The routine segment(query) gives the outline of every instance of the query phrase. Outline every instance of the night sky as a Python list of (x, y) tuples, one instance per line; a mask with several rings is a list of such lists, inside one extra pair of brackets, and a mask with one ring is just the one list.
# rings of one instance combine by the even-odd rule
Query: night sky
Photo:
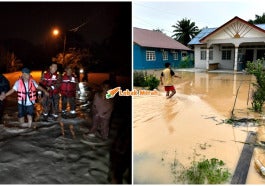
[[(87, 21), (89, 22), (77, 32), (83, 36), (87, 42), (93, 41), (96, 42), (100, 42), (110, 36), (115, 26), (125, 24), (125, 26), (131, 23), (131, 2), (80, 2), (0, 2), (0, 21), (1, 25), (0, 34), (0, 39), (17, 38), (24, 39), (29, 41), (36, 45), (41, 44), (52, 38), (51, 33), (52, 28), (57, 27), (61, 28), (64, 30), (68, 30), (76, 27)], [(124, 18), (122, 23), (120, 17)]]
[[(32, 65), (37, 69), (41, 63), (47, 63), (60, 52), (62, 52), (65, 45), (65, 51), (70, 48), (85, 49), (89, 49), (92, 56), (88, 62), (91, 64), (96, 61), (100, 61), (103, 66), (95, 66), (96, 70), (100, 70), (104, 67), (106, 70), (115, 69), (122, 72), (126, 72), (130, 76), (131, 70), (132, 25), (132, 8), (131, 2), (127, 1), (105, 2), (100, 1), (96, 2), (87, 1), (71, 2), (67, 1), (47, 2), (36, 1), (20, 2), (7, 2), (0, 2), (0, 21), (1, 25), (0, 34), (0, 47), (4, 47), (5, 51), (14, 52), (16, 58), (22, 61), (23, 65)], [(57, 38), (52, 35), (52, 29), (57, 28), (63, 33)], [(74, 33), (69, 31), (83, 24), (87, 23)], [(2, 63), (0, 58), (0, 68), (4, 68)], [(64, 46), (64, 38), (67, 38), (65, 44)]]

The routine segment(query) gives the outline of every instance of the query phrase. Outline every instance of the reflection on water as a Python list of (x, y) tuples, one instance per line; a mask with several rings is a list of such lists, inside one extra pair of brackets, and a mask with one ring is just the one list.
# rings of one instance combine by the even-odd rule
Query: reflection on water
[[(74, 126), (73, 124), (68, 124), (69, 130), (73, 139), (77, 138), (76, 137)], [(64, 138), (65, 136), (65, 126), (64, 128), (65, 124), (63, 122), (59, 122), (61, 130), (61, 133)]]
[(177, 105), (177, 102), (175, 98), (170, 99), (172, 100), (165, 100), (165, 102), (163, 110), (163, 118), (165, 119), (165, 123), (167, 127), (169, 133), (171, 134), (173, 133), (175, 129), (174, 128), (170, 123), (171, 120), (175, 118), (178, 113), (178, 111), (175, 111), (173, 108), (176, 103)]
[[(188, 72), (182, 72), (182, 80), (177, 82), (176, 81), (177, 86), (177, 90), (181, 93), (188, 95), (197, 95), (227, 117), (231, 117), (230, 116), (234, 103), (236, 102), (235, 110), (239, 113), (242, 108), (247, 112), (247, 108), (251, 107), (251, 103), (250, 99), (252, 91), (251, 90), (253, 81), (255, 83), (255, 77), (251, 75), (245, 74), (234, 74), (210, 73)], [(239, 89), (236, 101), (235, 99), (237, 92)]]

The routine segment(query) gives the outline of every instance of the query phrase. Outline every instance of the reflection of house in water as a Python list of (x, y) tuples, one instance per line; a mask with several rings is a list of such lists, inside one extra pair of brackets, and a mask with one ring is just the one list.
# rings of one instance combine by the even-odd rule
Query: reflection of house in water
[[(186, 72), (182, 74), (183, 79), (188, 79), (188, 81), (181, 84), (177, 88), (179, 92), (189, 95), (193, 95), (198, 96), (209, 104), (214, 108), (222, 113), (226, 113), (228, 117), (229, 116), (236, 98), (236, 109), (246, 109), (251, 106), (250, 93), (251, 95), (251, 83), (255, 81), (255, 77), (251, 75), (248, 75), (240, 73), (235, 74), (215, 73), (210, 73)], [(239, 87), (238, 96), (237, 91)]]
[(234, 17), (234, 18), (217, 28), (206, 28), (201, 31), (198, 35), (191, 40), (188, 44), (194, 46), (195, 60), (195, 68), (199, 68), (204, 69), (211, 70), (219, 68), (220, 69), (227, 69), (231, 70), (240, 71), (246, 67), (246, 61), (255, 61), (265, 56), (265, 24), (254, 25), (238, 17)]
[(216, 93), (220, 94), (219, 90), (220, 91), (230, 96), (234, 96), (239, 86), (245, 85), (245, 84), (249, 85), (250, 80), (251, 82), (252, 77), (251, 75), (241, 74), (232, 74), (212, 73), (195, 73), (194, 76), (194, 85), (196, 89), (202, 89), (205, 93), (209, 93), (217, 91)]
[(249, 87), (251, 83), (255, 81), (255, 77), (251, 75), (247, 75), (242, 73), (235, 73), (231, 74), (221, 73), (189, 72), (186, 72), (181, 75), (186, 79), (189, 79), (189, 81), (183, 84), (179, 85), (178, 90), (186, 94), (193, 95), (197, 95), (206, 100), (211, 100), (211, 102), (215, 102), (221, 105), (226, 103), (219, 102), (222, 100), (230, 100), (230, 101), (234, 100), (238, 89), (240, 87), (238, 95), (238, 99), (240, 99), (246, 103), (249, 91)]

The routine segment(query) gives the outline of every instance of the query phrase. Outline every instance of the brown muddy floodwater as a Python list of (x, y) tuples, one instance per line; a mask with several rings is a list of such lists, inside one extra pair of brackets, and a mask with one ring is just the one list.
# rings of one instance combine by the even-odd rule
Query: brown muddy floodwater
[[(180, 165), (186, 167), (190, 167), (192, 160), (196, 160), (216, 158), (224, 161), (226, 167), (233, 175), (243, 147), (243, 142), (245, 142), (248, 132), (258, 130), (252, 124), (234, 127), (223, 122), (231, 116), (232, 109), (234, 108), (234, 115), (239, 118), (256, 118), (261, 117), (261, 114), (256, 114), (251, 111), (251, 93), (253, 89), (252, 83), (255, 82), (255, 77), (247, 74), (219, 73), (177, 71), (178, 75), (183, 77), (180, 79), (175, 79), (176, 95), (170, 99), (166, 99), (164, 89), (161, 85), (157, 88), (161, 94), (153, 96), (133, 96), (133, 129), (134, 141), (133, 145), (134, 153), (134, 183), (166, 184), (183, 183), (176, 178), (177, 173), (172, 170), (172, 165), (175, 161)], [(261, 178), (255, 169), (253, 162), (251, 162), (247, 179), (247, 184), (264, 184), (265, 180)], [(153, 73), (159, 77), (160, 71), (147, 72)]]

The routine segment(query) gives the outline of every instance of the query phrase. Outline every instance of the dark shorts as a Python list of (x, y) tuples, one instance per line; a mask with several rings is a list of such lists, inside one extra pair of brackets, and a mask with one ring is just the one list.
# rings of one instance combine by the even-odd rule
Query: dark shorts
[(174, 91), (175, 89), (175, 87), (173, 86), (165, 86), (164, 89), (165, 87), (165, 91)]
[(34, 114), (34, 105), (26, 106), (21, 105), (23, 104), (18, 104), (18, 116), (19, 118), (23, 117), (27, 115), (29, 115), (33, 116)]
[(2, 101), (0, 101), (0, 123), (2, 118), (4, 111), (4, 102)]

